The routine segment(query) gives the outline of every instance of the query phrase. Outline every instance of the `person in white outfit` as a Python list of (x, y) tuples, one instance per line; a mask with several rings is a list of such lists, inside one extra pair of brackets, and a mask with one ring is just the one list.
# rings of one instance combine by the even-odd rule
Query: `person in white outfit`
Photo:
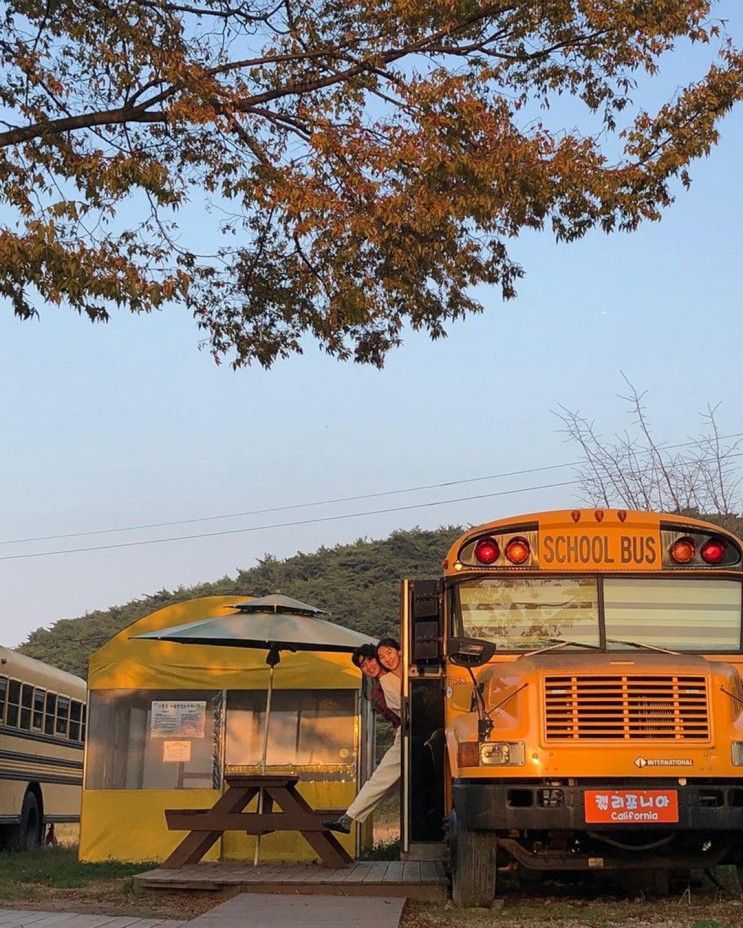
[[(386, 752), (371, 776), (366, 782), (344, 814), (334, 820), (322, 822), (323, 826), (331, 830), (348, 834), (353, 823), (364, 822), (381, 801), (399, 782), (401, 770), (400, 728), (398, 724), (392, 745)], [(399, 644), (392, 638), (382, 638), (377, 646), (376, 657), (361, 655), (357, 664), (364, 673), (379, 682), (387, 708), (399, 718), (401, 707), (401, 670)]]

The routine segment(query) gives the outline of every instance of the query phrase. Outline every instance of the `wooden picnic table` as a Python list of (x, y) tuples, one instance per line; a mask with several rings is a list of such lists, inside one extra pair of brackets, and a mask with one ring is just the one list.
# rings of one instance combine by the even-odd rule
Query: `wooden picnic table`
[[(277, 831), (299, 832), (316, 852), (325, 866), (335, 868), (347, 866), (353, 860), (334, 835), (322, 826), (322, 819), (334, 818), (344, 810), (313, 810), (296, 789), (297, 776), (259, 774), (255, 775), (225, 775), (227, 789), (210, 809), (170, 809), (165, 811), (168, 829), (189, 832), (161, 866), (166, 869), (177, 869), (185, 865), (197, 863), (215, 842), (227, 831), (242, 831), (250, 835), (262, 835)], [(261, 812), (245, 812), (245, 808), (262, 791)], [(274, 812), (274, 804), (280, 811)]]

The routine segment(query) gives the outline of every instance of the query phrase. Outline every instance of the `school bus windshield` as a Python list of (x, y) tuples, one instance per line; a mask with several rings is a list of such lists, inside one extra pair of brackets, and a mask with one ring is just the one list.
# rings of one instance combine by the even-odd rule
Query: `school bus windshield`
[[(719, 579), (591, 577), (561, 578), (504, 578), (482, 577), (457, 584), (457, 618), (461, 634), (491, 641), (501, 650), (535, 650), (559, 641), (576, 642), (565, 647), (600, 647), (602, 624), (607, 649), (626, 649), (629, 643), (682, 651), (728, 651), (741, 649), (741, 584), (736, 580)], [(599, 607), (599, 584), (603, 585), (603, 611)]]

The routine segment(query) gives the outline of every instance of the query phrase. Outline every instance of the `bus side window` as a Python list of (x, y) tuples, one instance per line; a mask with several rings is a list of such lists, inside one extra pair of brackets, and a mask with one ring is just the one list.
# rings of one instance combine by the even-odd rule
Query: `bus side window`
[(66, 738), (68, 733), (68, 725), (70, 704), (70, 700), (66, 697), (58, 696), (56, 727), (56, 734)]
[(70, 721), (69, 736), (71, 740), (80, 741), (80, 736), (81, 710), (82, 708), (81, 703), (73, 700), (71, 704)]
[(5, 712), (7, 700), (8, 678), (0, 675), (0, 724), (5, 723)]
[(23, 684), (21, 692), (21, 703), (20, 722), (19, 727), (24, 730), (30, 730), (31, 726), (31, 715), (34, 687), (30, 684)]
[(17, 727), (20, 708), (20, 701), (21, 685), (19, 681), (10, 679), (9, 683), (8, 694), (7, 716), (6, 718), (8, 726)]
[(86, 706), (84, 703), (82, 706), (82, 712), (81, 735), (81, 741), (85, 742), (86, 728)]
[(56, 709), (56, 703), (57, 699), (56, 694), (51, 693), (47, 693), (46, 700), (46, 709), (44, 730), (47, 735), (53, 735), (55, 731)]
[(44, 714), (45, 698), (46, 694), (44, 690), (35, 689), (33, 696), (33, 708), (32, 725), (33, 729), (41, 731), (43, 728)]

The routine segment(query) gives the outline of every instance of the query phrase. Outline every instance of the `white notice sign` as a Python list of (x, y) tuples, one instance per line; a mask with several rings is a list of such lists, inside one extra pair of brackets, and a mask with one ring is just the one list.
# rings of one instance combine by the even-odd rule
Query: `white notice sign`
[(175, 741), (167, 740), (163, 742), (163, 762), (168, 763), (189, 763), (191, 760), (191, 742), (186, 740), (179, 740)]
[(168, 737), (172, 738), (203, 737), (205, 731), (206, 701), (177, 701), (153, 701), (151, 710), (150, 733), (151, 737)]

